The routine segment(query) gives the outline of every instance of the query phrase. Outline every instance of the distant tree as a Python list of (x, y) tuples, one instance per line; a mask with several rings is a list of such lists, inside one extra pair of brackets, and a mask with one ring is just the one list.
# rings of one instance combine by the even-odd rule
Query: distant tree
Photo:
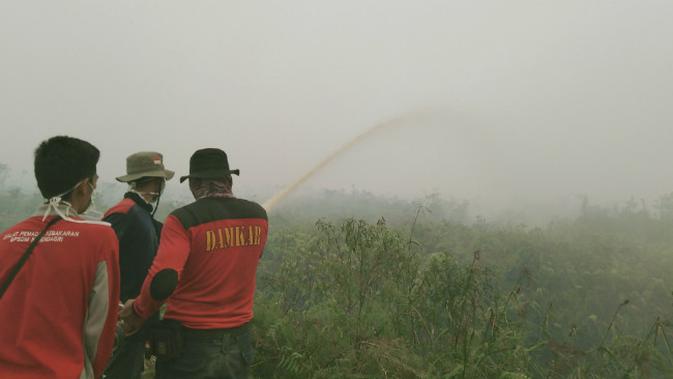
[(673, 220), (673, 193), (669, 193), (660, 197), (657, 202), (655, 206), (659, 214), (660, 219), (665, 220)]

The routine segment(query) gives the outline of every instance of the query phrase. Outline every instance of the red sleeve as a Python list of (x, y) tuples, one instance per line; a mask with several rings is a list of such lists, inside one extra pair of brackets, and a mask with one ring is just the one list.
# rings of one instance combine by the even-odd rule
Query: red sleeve
[(161, 271), (168, 269), (176, 271), (179, 281), (185, 264), (189, 256), (190, 248), (190, 237), (188, 232), (175, 216), (169, 216), (166, 220), (162, 230), (159, 248), (148, 275), (145, 280), (140, 294), (134, 303), (133, 309), (141, 318), (146, 319), (156, 312), (160, 307), (163, 302), (152, 298), (150, 288), (156, 274)]
[[(120, 279), (119, 275), (119, 249), (117, 240), (113, 231), (109, 229), (109, 243), (103, 247), (102, 255), (102, 259), (98, 261), (96, 278), (94, 286), (94, 295), (90, 301), (89, 316), (104, 303), (106, 304), (105, 313), (101, 315), (104, 319), (93, 359), (93, 365), (95, 377), (101, 377), (106, 367), (111, 356), (115, 337), (116, 326), (118, 318), (119, 304)], [(99, 323), (94, 318), (93, 323)]]

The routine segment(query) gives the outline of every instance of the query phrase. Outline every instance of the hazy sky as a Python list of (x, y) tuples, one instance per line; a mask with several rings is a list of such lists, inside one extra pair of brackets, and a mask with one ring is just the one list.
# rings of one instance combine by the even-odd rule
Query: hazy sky
[(308, 183), (311, 188), (359, 188), (387, 194), (414, 195), (438, 191), (448, 196), (489, 201), (551, 201), (582, 194), (607, 200), (654, 196), (673, 191), (673, 2), (648, 0), (572, 1), (383, 0), (295, 1), (48, 1), (0, 0), (0, 126), (4, 135), (0, 160), (18, 170), (31, 168), (33, 150), (40, 140), (59, 133), (85, 138), (102, 149), (100, 176), (107, 181), (123, 173), (125, 156), (139, 150), (159, 150), (165, 153), (167, 165), (184, 174), (190, 155), (196, 148), (214, 146), (228, 151), (232, 165), (243, 172), (236, 185), (266, 195), (295, 178), (337, 147), (377, 123), (428, 108), (423, 119), (407, 118), (404, 128), (391, 130), (363, 143)]

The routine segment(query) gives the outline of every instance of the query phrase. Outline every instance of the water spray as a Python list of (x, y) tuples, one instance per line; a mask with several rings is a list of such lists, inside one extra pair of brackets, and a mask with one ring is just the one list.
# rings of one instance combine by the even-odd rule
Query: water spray
[(421, 116), (426, 115), (428, 111), (418, 111), (400, 116), (373, 126), (357, 136), (331, 153), (298, 179), (279, 192), (274, 195), (263, 203), (262, 205), (267, 211), (271, 211), (276, 205), (294, 191), (340, 156), (358, 144), (366, 140), (381, 131), (402, 126), (411, 119), (415, 119)]

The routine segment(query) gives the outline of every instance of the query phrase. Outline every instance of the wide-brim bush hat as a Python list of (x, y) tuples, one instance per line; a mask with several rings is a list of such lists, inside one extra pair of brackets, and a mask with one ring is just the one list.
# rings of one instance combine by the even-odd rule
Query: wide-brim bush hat
[(119, 182), (132, 182), (144, 177), (157, 177), (169, 180), (174, 176), (174, 172), (165, 168), (163, 161), (163, 154), (156, 152), (138, 152), (127, 157), (127, 174), (116, 178)]
[(190, 158), (190, 164), (189, 175), (187, 175), (180, 177), (180, 182), (182, 182), (189, 178), (204, 179), (220, 179), (232, 174), (239, 175), (241, 170), (230, 170), (227, 154), (223, 150), (216, 148), (205, 148), (196, 151)]

